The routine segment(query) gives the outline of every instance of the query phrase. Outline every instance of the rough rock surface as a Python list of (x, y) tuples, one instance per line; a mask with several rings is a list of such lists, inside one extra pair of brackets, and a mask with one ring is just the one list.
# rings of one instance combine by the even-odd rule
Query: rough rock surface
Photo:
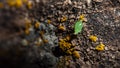
[[(24, 6), (21, 8), (11, 8), (7, 6), (1, 9), (0, 7), (0, 67), (8, 68), (12, 67), (13, 68), (119, 68), (120, 66), (120, 19), (119, 21), (120, 15), (120, 1), (118, 0), (93, 0), (91, 3), (90, 8), (89, 6), (85, 0), (71, 0), (72, 3), (68, 3), (63, 0), (51, 0), (47, 1), (31, 0), (33, 3), (33, 7), (32, 9), (28, 9)], [(68, 34), (73, 35), (74, 32), (73, 27), (75, 23), (79, 18), (80, 14), (84, 14), (87, 20), (87, 21), (84, 25), (82, 32), (77, 35), (72, 37), (72, 42), (77, 45), (76, 49), (79, 51), (80, 57), (79, 59), (76, 59), (71, 56), (63, 55), (56, 56), (54, 53), (55, 48), (59, 45), (59, 38), (63, 38)], [(33, 21), (39, 21), (40, 23), (39, 29), (35, 29), (34, 27), (31, 27), (29, 35), (25, 35), (23, 29), (24, 31), (25, 25), (25, 20), (24, 20), (26, 17)], [(102, 41), (105, 45), (105, 50), (100, 52), (95, 50), (96, 45), (98, 45)], [(95, 43), (89, 40), (88, 36), (90, 36), (91, 35), (95, 35), (98, 37), (98, 41)], [(60, 24), (64, 25), (66, 27), (66, 31), (59, 31), (58, 27)], [(63, 16), (67, 16), (67, 21), (63, 23), (58, 22)], [(41, 43), (41, 40), (46, 42), (44, 42), (39, 46), (36, 45), (36, 41)], [(44, 31), (43, 35), (39, 35), (39, 31)], [(47, 21), (48, 19), (51, 20), (51, 24), (48, 24)], [(0, 0), (1, 3), (4, 0)], [(23, 39), (25, 41), (22, 43)]]

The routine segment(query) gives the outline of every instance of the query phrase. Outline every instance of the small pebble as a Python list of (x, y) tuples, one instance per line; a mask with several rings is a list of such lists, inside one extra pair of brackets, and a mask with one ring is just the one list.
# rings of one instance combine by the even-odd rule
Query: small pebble
[(72, 4), (71, 0), (65, 0), (64, 3), (65, 5), (70, 4)]
[(23, 39), (21, 43), (23, 44), (21, 45), (27, 46), (28, 45), (28, 41), (25, 39)]
[(107, 46), (106, 45), (105, 50), (109, 50)]
[(75, 19), (75, 14), (74, 16), (73, 14), (68, 17), (71, 19)]

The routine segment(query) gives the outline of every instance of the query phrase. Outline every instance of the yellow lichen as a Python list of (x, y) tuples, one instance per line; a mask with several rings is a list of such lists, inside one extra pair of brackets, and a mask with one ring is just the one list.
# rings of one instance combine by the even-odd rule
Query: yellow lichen
[(61, 39), (59, 43), (59, 47), (64, 51), (65, 51), (71, 48), (71, 44), (67, 42), (63, 39)]
[(71, 55), (72, 55), (72, 53), (69, 49), (68, 51), (67, 49), (66, 54)]
[(7, 4), (11, 7), (15, 7), (19, 8), (23, 6), (25, 3), (30, 10), (32, 7), (32, 2), (27, 0), (7, 0)]
[(102, 43), (98, 44), (100, 45), (97, 45), (95, 49), (99, 51), (103, 51), (105, 47), (106, 46)]
[(51, 24), (51, 20), (47, 20), (47, 23), (50, 24)]
[(44, 34), (44, 31), (40, 31), (39, 34), (42, 35)]
[(34, 26), (37, 30), (38, 29), (40, 25), (40, 22), (37, 21)]
[(72, 49), (68, 49), (66, 52), (67, 54), (72, 55), (72, 54), (74, 50), (74, 48), (70, 48)]
[(30, 29), (32, 26), (31, 21), (30, 20), (26, 18), (25, 21), (25, 31), (24, 31), (26, 35), (29, 35), (30, 33)]
[(94, 42), (95, 42), (99, 39), (95, 36), (91, 35), (90, 37), (89, 35), (89, 39)]
[(43, 39), (44, 44), (45, 43), (48, 43), (48, 40), (47, 39)]
[(31, 34), (30, 33), (29, 29), (25, 29), (25, 34), (27, 35)]
[(7, 0), (7, 4), (11, 7), (15, 6), (16, 0)]
[(28, 9), (32, 9), (33, 5), (32, 1), (28, 1), (27, 5)]
[(11, 7), (14, 7), (12, 6), (19, 8), (23, 6), (23, 1), (21, 0), (7, 0), (7, 4)]
[(39, 33), (42, 37), (43, 36), (45, 32), (44, 31), (40, 31)]
[(85, 21), (85, 17), (83, 13), (81, 16), (80, 14), (79, 20)]
[(67, 17), (64, 16), (61, 18), (61, 22), (63, 22), (67, 21)]
[(65, 39), (68, 41), (70, 40), (70, 35), (67, 35)]
[(16, 0), (15, 6), (18, 8), (22, 7), (23, 5), (23, 4), (22, 0)]
[(76, 59), (80, 58), (80, 56), (79, 52), (75, 50), (73, 45), (71, 43), (67, 42), (68, 41), (64, 38), (65, 39), (60, 39), (59, 46), (59, 47), (62, 51), (68, 55), (73, 55), (73, 57), (78, 58)]
[(61, 25), (57, 28), (63, 31), (65, 31), (67, 29), (63, 26)]
[(73, 51), (73, 56), (78, 59), (80, 58), (80, 55), (78, 51)]
[(2, 2), (0, 2), (0, 8), (3, 8), (4, 6)]
[(31, 21), (29, 19), (25, 19), (25, 28), (28, 29), (31, 27), (32, 27)]

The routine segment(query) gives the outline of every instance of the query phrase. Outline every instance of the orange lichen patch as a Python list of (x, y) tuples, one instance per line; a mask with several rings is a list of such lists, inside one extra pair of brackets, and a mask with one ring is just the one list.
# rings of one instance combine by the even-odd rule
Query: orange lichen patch
[(7, 4), (11, 7), (15, 6), (16, 0), (7, 0)]
[(31, 27), (32, 27), (31, 21), (29, 19), (25, 19), (25, 28), (28, 29)]
[(64, 57), (66, 61), (72, 60), (70, 56), (66, 56)]
[(35, 45), (40, 46), (42, 43), (43, 42), (41, 38), (39, 38), (35, 41)]
[(7, 0), (7, 4), (11, 7), (14, 7), (12, 6), (19, 8), (23, 6), (23, 1), (21, 0)]
[(73, 53), (72, 53), (75, 58), (79, 59), (80, 57), (80, 55), (78, 51), (73, 51)]
[(47, 20), (47, 23), (50, 24), (51, 24), (51, 20)]
[(40, 22), (37, 21), (34, 26), (37, 30), (38, 29), (40, 25)]
[(63, 22), (67, 21), (67, 17), (64, 16), (61, 18), (61, 22)]
[(64, 31), (66, 30), (65, 26), (59, 25), (58, 29), (62, 30), (63, 31)]
[(65, 41), (63, 40), (65, 39), (60, 39), (59, 46), (63, 51), (65, 51), (71, 48), (71, 43), (69, 43)]
[(68, 51), (67, 49), (66, 54), (71, 55), (72, 55), (72, 53), (69, 49)]
[[(74, 57), (78, 59), (79, 57), (80, 59), (80, 55), (78, 51), (76, 51), (74, 47), (76, 47), (70, 43), (64, 38), (65, 39), (60, 39), (59, 42), (59, 47), (64, 53), (68, 55), (72, 55)], [(70, 39), (69, 37), (68, 41)]]
[(83, 14), (79, 16), (79, 20), (82, 20), (83, 22), (87, 22), (87, 17), (86, 19), (84, 14)]
[(72, 55), (74, 50), (75, 50), (73, 45), (70, 43), (66, 41), (68, 40), (64, 39), (60, 39), (59, 46), (60, 49), (68, 55)]
[(94, 42), (95, 42), (99, 39), (95, 36), (91, 35), (90, 37), (89, 35), (89, 39)]
[(47, 39), (43, 39), (44, 44), (45, 43), (48, 43), (48, 40)]
[(25, 29), (25, 34), (27, 35), (31, 34), (30, 33), (29, 29)]
[(74, 48), (70, 48), (72, 49), (68, 49), (66, 52), (67, 54), (72, 55), (72, 54), (74, 50)]
[(25, 2), (25, 4), (28, 3), (28, 0), (22, 0), (24, 4)]
[(4, 6), (2, 2), (0, 2), (0, 8), (3, 8)]
[(67, 35), (65, 39), (68, 41), (70, 40), (70, 35)]
[(98, 44), (100, 45), (97, 45), (95, 49), (99, 51), (103, 51), (105, 47), (106, 46), (102, 43)]
[(16, 0), (15, 6), (18, 8), (22, 7), (23, 5), (23, 4), (22, 0)]
[(80, 20), (84, 21), (85, 17), (83, 14), (81, 16), (80, 14), (79, 20)]
[(46, 33), (43, 31), (41, 31), (38, 33), (42, 36)]
[(27, 4), (28, 9), (32, 9), (33, 5), (32, 1), (28, 1)]

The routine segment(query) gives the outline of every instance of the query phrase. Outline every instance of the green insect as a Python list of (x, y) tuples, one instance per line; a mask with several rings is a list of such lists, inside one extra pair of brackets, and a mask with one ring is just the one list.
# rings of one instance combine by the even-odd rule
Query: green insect
[(74, 28), (74, 33), (75, 35), (82, 31), (83, 25), (82, 20), (80, 20), (76, 22)]

